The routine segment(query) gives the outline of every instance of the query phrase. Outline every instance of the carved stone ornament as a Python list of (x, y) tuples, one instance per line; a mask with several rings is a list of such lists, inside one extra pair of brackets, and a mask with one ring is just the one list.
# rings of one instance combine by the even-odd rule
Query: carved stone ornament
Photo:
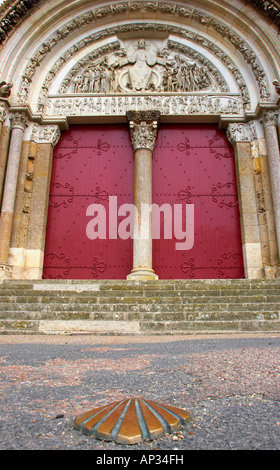
[[(80, 16), (75, 18), (76, 27), (80, 28), (97, 20), (104, 17), (140, 11), (147, 12), (154, 12), (158, 11), (161, 13), (195, 20), (208, 26), (215, 23), (212, 17), (195, 9), (188, 7), (184, 8), (179, 4), (177, 5), (159, 2), (154, 2), (135, 1), (116, 4), (113, 3), (105, 7), (89, 11)], [(8, 2), (8, 7), (2, 6), (3, 14), (0, 14), (0, 44), (4, 42), (12, 31), (17, 25), (21, 21), (31, 12), (34, 7), (38, 7), (42, 0), (13, 0)], [(274, 0), (248, 0), (253, 7), (258, 9), (267, 17), (271, 18), (276, 26), (280, 27), (280, 9)], [(236, 42), (238, 37), (230, 32), (230, 28), (220, 25), (221, 32), (225, 35), (232, 35), (231, 42)], [(66, 36), (71, 30), (71, 25), (62, 26), (58, 31), (58, 36)]]
[(278, 122), (279, 111), (277, 110), (268, 110), (262, 114), (261, 121), (264, 127), (265, 128), (269, 126), (276, 126)]
[(233, 146), (238, 142), (250, 142), (257, 138), (255, 123), (253, 121), (246, 123), (232, 123), (228, 125), (227, 132), (227, 136), (229, 141)]
[(28, 118), (24, 112), (16, 112), (12, 114), (11, 113), (10, 120), (12, 128), (12, 129), (16, 128), (20, 128), (23, 132), (27, 126), (28, 128), (28, 122), (29, 122)]
[[(242, 55), (251, 68), (257, 82), (262, 101), (268, 101), (270, 97), (269, 88), (266, 79), (264, 70), (255, 53), (251, 48), (236, 31), (214, 17), (194, 8), (182, 8), (181, 5), (156, 2), (127, 2), (116, 4), (111, 4), (104, 7), (91, 10), (65, 24), (46, 40), (32, 57), (23, 75), (23, 81), (19, 95), (20, 103), (26, 102), (36, 67), (40, 66), (42, 61), (60, 41), (69, 36), (77, 30), (106, 17), (115, 17), (115, 15), (125, 15), (131, 12), (142, 12), (144, 16), (149, 12), (158, 13), (179, 20), (183, 17), (198, 23), (202, 26), (213, 29), (232, 44)], [(185, 28), (178, 27), (170, 21), (163, 24), (147, 22), (122, 24), (120, 20), (117, 25), (99, 31), (86, 37), (71, 47), (63, 58), (64, 63), (71, 58), (76, 51), (97, 41), (121, 33), (130, 33), (144, 31), (146, 36), (147, 30), (152, 33), (158, 31), (176, 35), (187, 39), (194, 43), (202, 45), (222, 60), (234, 76), (241, 90), (244, 108), (248, 110), (250, 101), (247, 88), (241, 73), (232, 61), (217, 44), (212, 43), (207, 38)], [(151, 81), (149, 85), (154, 86), (157, 82), (155, 73), (150, 76)], [(131, 74), (132, 83), (127, 81), (129, 86), (137, 85)], [(134, 53), (130, 52), (125, 58), (134, 57)], [(146, 60), (146, 65), (155, 69), (155, 66), (151, 65)], [(169, 76), (169, 87), (173, 81)], [(57, 73), (52, 70), (50, 77)], [(271, 2), (263, 2), (266, 6)], [(271, 12), (269, 8), (264, 7), (264, 9)], [(279, 18), (277, 13), (275, 20)], [(148, 68), (144, 67), (148, 73)], [(122, 77), (125, 81), (127, 77)], [(146, 78), (149, 79), (149, 73)]]
[(237, 94), (221, 95), (221, 93), (205, 94), (175, 95), (171, 93), (164, 95), (149, 94), (137, 96), (137, 94), (116, 96), (108, 95), (98, 96), (82, 96), (49, 97), (46, 102), (45, 115), (50, 118), (54, 116), (64, 118), (68, 116), (125, 116), (127, 111), (131, 110), (140, 111), (145, 111), (151, 109), (157, 109), (161, 114), (168, 115), (213, 115), (217, 116), (224, 115), (240, 115), (242, 112), (242, 104), (240, 96)]
[(7, 83), (4, 81), (0, 81), (0, 98), (8, 98), (10, 96), (13, 85), (12, 83)]
[(60, 138), (61, 133), (60, 128), (56, 125), (40, 126), (36, 123), (34, 123), (31, 137), (31, 141), (38, 143), (50, 144), (54, 147), (56, 145)]
[(74, 76), (71, 71), (60, 86), (60, 93), (76, 94), (81, 93), (122, 93), (137, 92), (141, 93), (156, 92), (193, 92), (206, 90), (211, 91), (228, 91), (228, 87), (219, 72), (212, 66), (213, 74), (209, 72), (210, 62), (200, 56), (201, 61), (204, 61), (205, 65), (198, 65), (199, 54), (197, 52), (195, 60), (191, 60), (179, 51), (174, 51), (168, 46), (172, 46), (171, 42), (159, 44), (152, 40), (141, 39), (129, 44), (119, 50), (84, 65), (86, 60), (82, 60), (80, 68)]
[(150, 110), (152, 111), (142, 112), (127, 111), (127, 118), (129, 122), (131, 138), (134, 150), (143, 149), (148, 149), (153, 151), (157, 133), (158, 120), (160, 115), (158, 111)]

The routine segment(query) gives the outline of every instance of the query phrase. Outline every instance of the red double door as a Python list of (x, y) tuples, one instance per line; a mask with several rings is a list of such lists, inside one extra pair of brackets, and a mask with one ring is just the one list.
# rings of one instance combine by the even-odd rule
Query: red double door
[[(127, 125), (74, 126), (63, 134), (54, 151), (53, 167), (50, 191), (43, 277), (60, 279), (125, 279), (132, 269), (133, 247), (130, 207), (133, 203), (134, 183), (134, 156), (129, 131)], [(164, 235), (164, 216), (161, 217), (160, 238), (153, 240), (153, 268), (160, 279), (199, 279), (244, 278), (237, 190), (233, 150), (224, 133), (214, 125), (160, 125), (153, 157), (153, 203), (160, 207), (164, 204), (182, 206), (182, 232), (191, 236), (185, 223), (185, 215), (191, 204), (194, 210), (193, 246), (183, 250), (177, 248), (174, 230), (175, 222), (173, 218), (173, 237), (166, 239)], [(93, 234), (93, 230), (98, 232), (98, 238)]]

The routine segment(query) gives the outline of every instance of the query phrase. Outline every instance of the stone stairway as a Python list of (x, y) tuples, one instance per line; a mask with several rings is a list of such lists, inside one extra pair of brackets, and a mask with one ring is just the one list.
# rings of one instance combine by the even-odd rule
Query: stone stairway
[(0, 285), (0, 334), (73, 334), (82, 333), (116, 335), (144, 335), (173, 334), (257, 332), (280, 332), (280, 279), (276, 280), (172, 280), (150, 281), (103, 281), (57, 280), (28, 281), (4, 280)]

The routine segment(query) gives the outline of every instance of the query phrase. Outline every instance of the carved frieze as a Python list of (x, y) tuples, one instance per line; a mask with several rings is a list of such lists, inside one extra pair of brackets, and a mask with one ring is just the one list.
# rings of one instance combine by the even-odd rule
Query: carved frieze
[(46, 100), (45, 117), (92, 116), (124, 116), (128, 110), (143, 111), (154, 109), (159, 111), (164, 115), (214, 115), (218, 116), (223, 115), (238, 115), (242, 114), (242, 103), (239, 94), (231, 94), (225, 95), (221, 93), (206, 94), (202, 93), (184, 93), (177, 95), (166, 93), (151, 93), (147, 95), (134, 93), (129, 95), (102, 95), (94, 94), (85, 96), (65, 95), (59, 95), (51, 96)]

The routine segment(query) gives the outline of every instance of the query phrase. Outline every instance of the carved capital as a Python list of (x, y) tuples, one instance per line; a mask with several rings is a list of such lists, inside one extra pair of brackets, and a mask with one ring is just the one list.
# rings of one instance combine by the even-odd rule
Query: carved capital
[(277, 126), (278, 121), (279, 111), (277, 110), (268, 110), (262, 114), (261, 121), (264, 127), (265, 128), (269, 126)]
[(60, 138), (61, 132), (59, 126), (55, 125), (39, 126), (36, 122), (33, 126), (33, 128), (31, 137), (31, 141), (32, 141), (39, 144), (41, 143), (46, 144), (50, 144), (54, 147), (56, 145)]
[(133, 146), (134, 150), (141, 149), (149, 149), (153, 151), (157, 133), (158, 120), (161, 112), (152, 110), (150, 111), (127, 111), (127, 118), (129, 122), (130, 128), (130, 132)]
[(233, 146), (238, 142), (250, 142), (255, 139), (257, 138), (256, 130), (254, 122), (250, 122), (248, 123), (232, 123), (228, 125), (227, 131), (227, 135), (228, 139)]
[(28, 125), (28, 118), (24, 112), (16, 112), (10, 116), (10, 120), (12, 128), (12, 129), (17, 128), (19, 128), (24, 131), (25, 129)]

